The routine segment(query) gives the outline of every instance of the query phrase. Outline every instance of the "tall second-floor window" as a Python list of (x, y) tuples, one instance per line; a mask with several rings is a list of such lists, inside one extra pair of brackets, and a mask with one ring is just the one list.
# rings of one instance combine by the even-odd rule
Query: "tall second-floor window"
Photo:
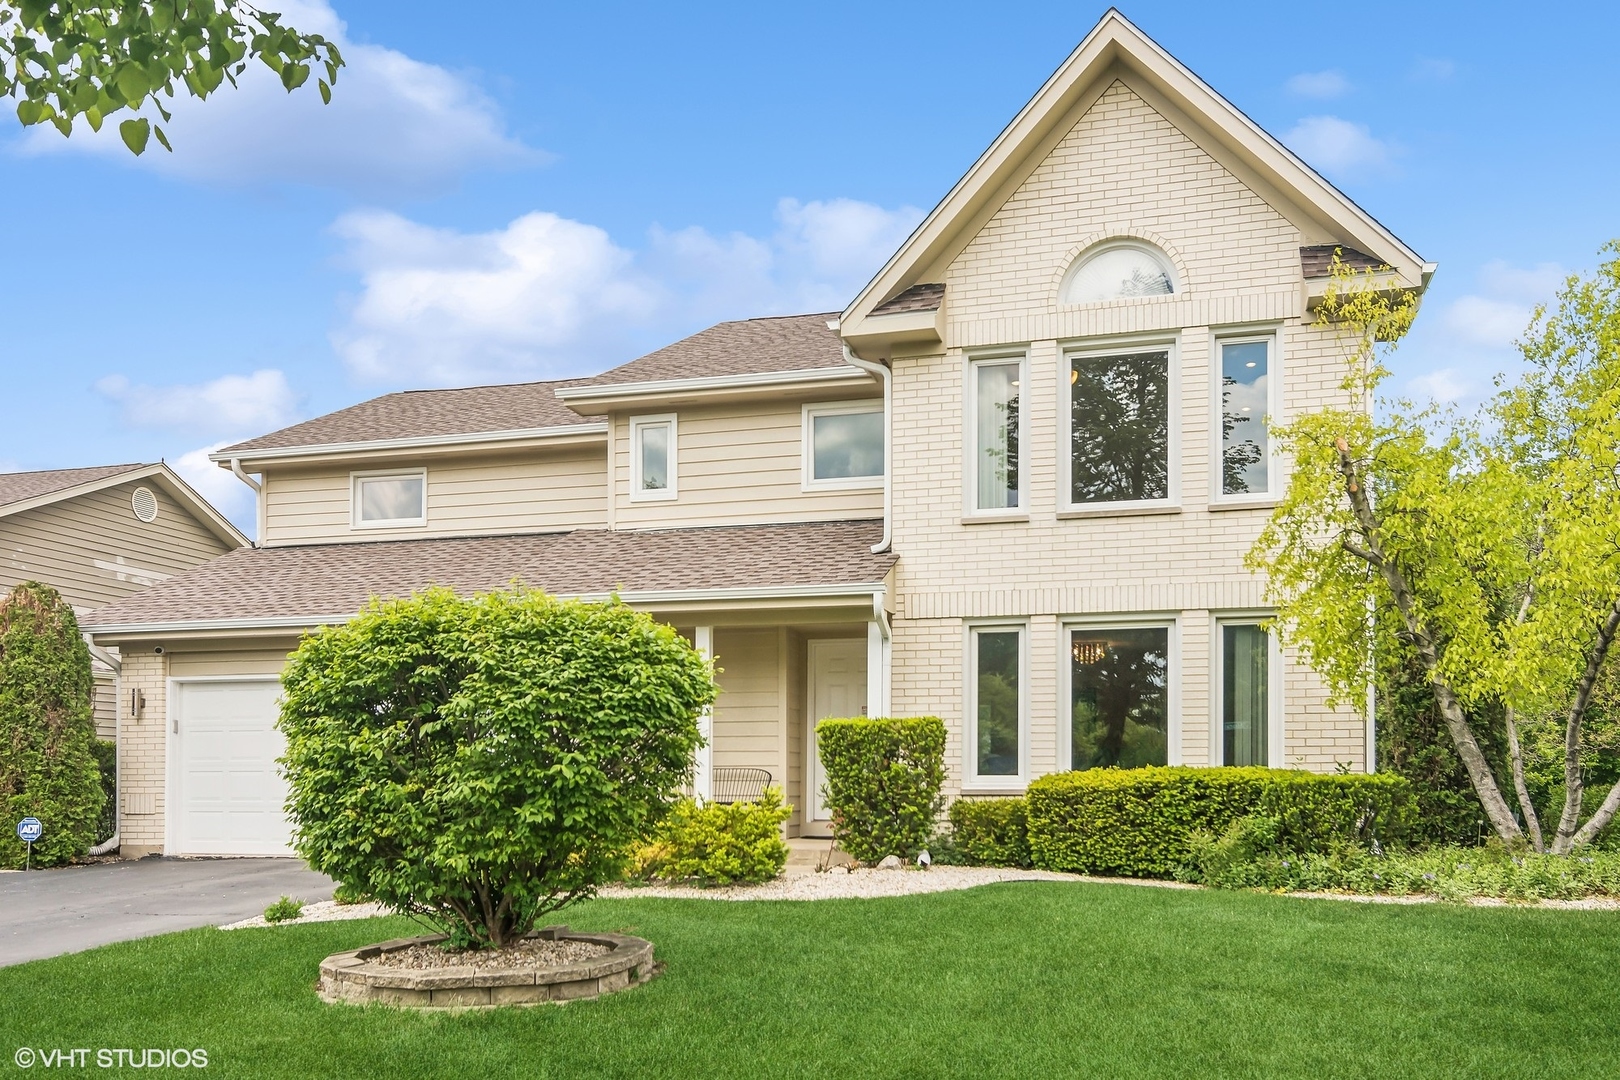
[(676, 423), (674, 415), (667, 415), (632, 418), (630, 424), (631, 476), (631, 500), (672, 499), (676, 497)]
[(420, 526), (426, 524), (426, 473), (422, 469), (408, 472), (357, 474), (353, 476), (351, 520), (354, 527), (363, 528)]
[(1101, 354), (1083, 354), (1070, 357), (1070, 427), (1069, 502), (1074, 505), (1153, 502), (1170, 500), (1170, 349), (1161, 347)]
[(1020, 457), (1021, 439), (1021, 415), (1020, 396), (1024, 364), (1021, 359), (989, 359), (974, 361), (970, 367), (970, 413), (968, 420), (973, 439), (973, 456), (970, 464), (972, 491), (970, 507), (977, 511), (1015, 510), (1022, 506)]
[(1228, 496), (1257, 495), (1270, 492), (1270, 445), (1267, 427), (1271, 410), (1270, 395), (1272, 338), (1263, 338), (1220, 341), (1221, 493)]

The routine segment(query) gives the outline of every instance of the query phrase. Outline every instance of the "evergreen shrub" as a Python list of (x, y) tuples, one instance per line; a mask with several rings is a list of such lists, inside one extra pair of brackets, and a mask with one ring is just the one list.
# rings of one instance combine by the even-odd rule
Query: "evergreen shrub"
[(1026, 799), (1020, 797), (1008, 798), (959, 798), (950, 805), (951, 844), (964, 863), (976, 865), (1028, 868), (1031, 864), (1028, 836)]
[(712, 885), (768, 881), (783, 871), (789, 853), (780, 828), (792, 813), (792, 807), (784, 803), (781, 787), (766, 786), (759, 800), (725, 804), (684, 799), (678, 802), (658, 830), (653, 841), (638, 851), (633, 876), (645, 879), (689, 880)]
[(842, 849), (861, 863), (874, 863), (891, 854), (912, 859), (927, 843), (943, 805), (945, 725), (938, 717), (890, 718), (826, 718), (815, 727), (826, 779), (826, 803), (833, 815), (833, 832)]

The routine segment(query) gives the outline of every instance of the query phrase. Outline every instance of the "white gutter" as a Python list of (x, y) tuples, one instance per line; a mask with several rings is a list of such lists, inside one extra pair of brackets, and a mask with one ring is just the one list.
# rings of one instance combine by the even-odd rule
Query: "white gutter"
[(104, 648), (89, 641), (87, 636), (86, 641), (89, 651), (93, 658), (99, 661), (109, 668), (116, 674), (121, 673), (121, 660), (119, 656)]
[[(869, 549), (874, 553), (881, 553), (889, 550), (892, 540), (891, 536), (893, 455), (891, 370), (885, 365), (867, 361), (855, 355), (847, 343), (840, 343), (847, 363), (879, 379), (883, 387), (884, 403), (884, 438), (885, 444), (883, 532), (880, 541)], [(837, 329), (837, 320), (829, 324), (829, 329)]]
[(853, 376), (836, 368), (818, 368), (697, 378), (671, 379), (600, 385), (584, 385), (558, 388), (555, 395), (564, 403), (589, 402), (627, 397), (752, 387), (770, 387), (811, 383), (849, 381)]
[(536, 428), (330, 443), (259, 449), (229, 449), (209, 455), (209, 459), (217, 463), (228, 463), (244, 458), (255, 461), (310, 456), (324, 456), (398, 449), (424, 449), (450, 445), (475, 444), (577, 436), (606, 435), (606, 423), (586, 423)]

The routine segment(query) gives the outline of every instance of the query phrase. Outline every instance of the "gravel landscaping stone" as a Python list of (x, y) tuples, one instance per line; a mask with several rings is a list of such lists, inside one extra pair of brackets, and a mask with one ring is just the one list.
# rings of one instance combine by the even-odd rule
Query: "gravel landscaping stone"
[(593, 958), (611, 951), (610, 946), (593, 942), (570, 940), (536, 940), (523, 941), (501, 950), (448, 950), (436, 945), (421, 944), (377, 956), (370, 962), (381, 966), (421, 970), (451, 967), (467, 967), (477, 970), (507, 969), (518, 966), (552, 966)]

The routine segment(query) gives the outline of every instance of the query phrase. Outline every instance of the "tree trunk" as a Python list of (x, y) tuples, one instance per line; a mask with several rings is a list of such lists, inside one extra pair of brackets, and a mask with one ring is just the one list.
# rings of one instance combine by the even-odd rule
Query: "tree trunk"
[(1503, 711), (1509, 746), (1514, 788), (1534, 850), (1540, 853), (1546, 850), (1538, 816), (1528, 792), (1524, 777), (1522, 752), (1513, 710), (1510, 705)]
[(1344, 478), (1347, 497), (1368, 549), (1357, 553), (1384, 576), (1413, 645), (1429, 677), (1436, 703), (1480, 802), (1499, 837), (1510, 844), (1525, 838), (1507, 803), (1453, 691), (1439, 673), (1438, 657), (1431, 637), (1417, 619), (1415, 595), (1398, 567), (1384, 555), (1378, 537), (1378, 523), (1345, 440), (1336, 440), (1340, 471)]
[[(1580, 759), (1580, 737), (1585, 714), (1599, 674), (1613, 640), (1620, 631), (1620, 597), (1611, 604), (1610, 611), (1598, 628), (1598, 637), (1588, 654), (1586, 666), (1566, 718), (1565, 749), (1565, 777), (1566, 799), (1552, 846), (1553, 854), (1567, 854), (1579, 843), (1586, 842), (1576, 837), (1595, 835), (1596, 829), (1578, 829), (1584, 787)], [(1604, 805), (1609, 805), (1616, 797), (1612, 790)]]

